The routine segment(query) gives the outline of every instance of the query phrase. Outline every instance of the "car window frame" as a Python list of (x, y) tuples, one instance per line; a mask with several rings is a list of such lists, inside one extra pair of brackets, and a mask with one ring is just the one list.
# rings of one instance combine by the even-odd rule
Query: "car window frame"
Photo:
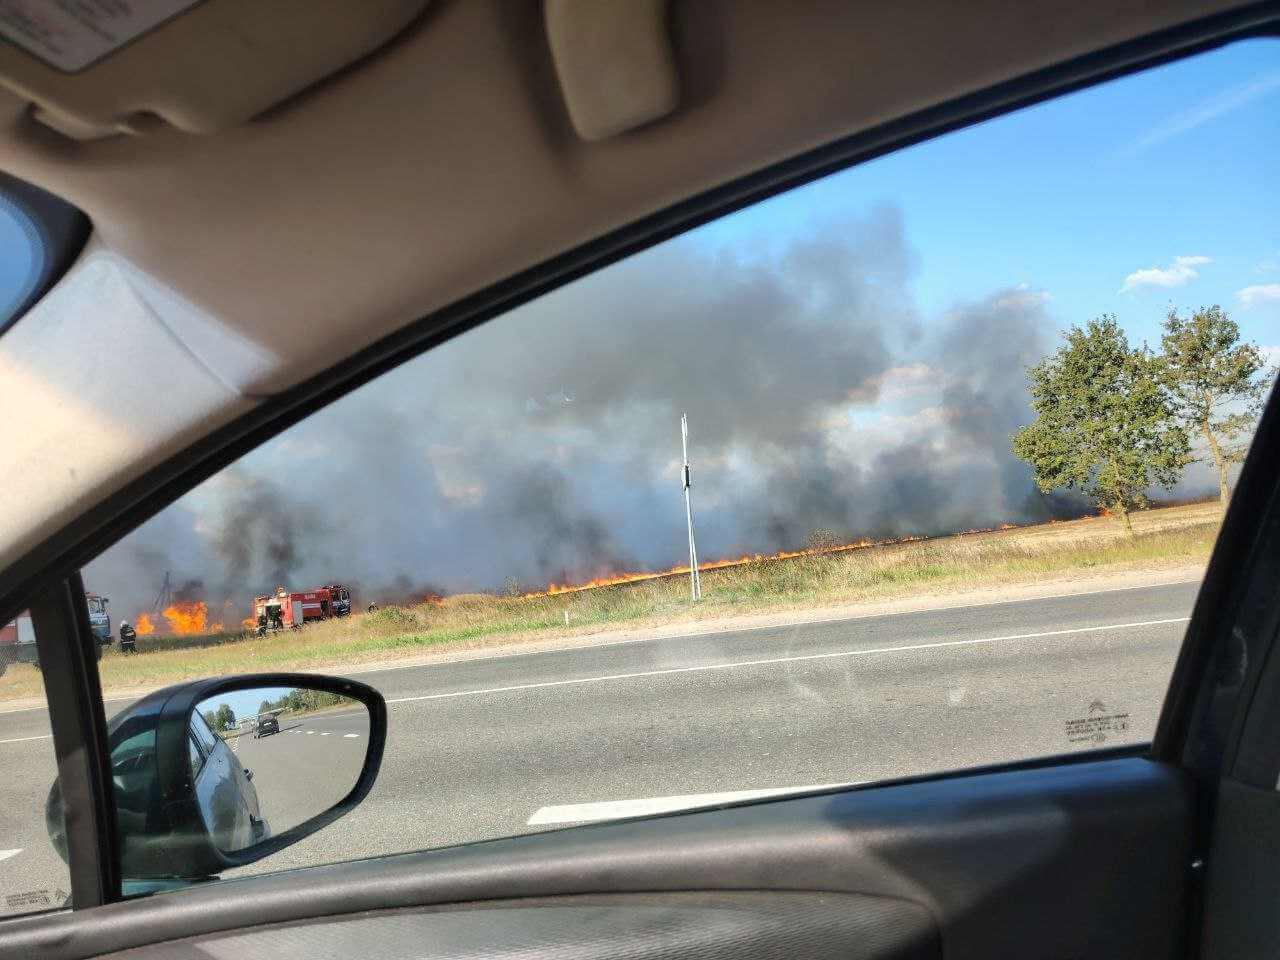
[[(67, 832), (74, 910), (122, 900), (106, 732), (94, 641), (89, 625), (79, 569), (92, 558), (223, 467), (333, 401), (461, 333), (574, 280), (695, 227), (811, 181), (965, 127), (1088, 87), (1242, 40), (1280, 34), (1280, 3), (1266, 3), (1215, 15), (1058, 64), (865, 131), (713, 189), (607, 234), (422, 318), (329, 369), (268, 399), (240, 418), (202, 438), (73, 520), (1, 572), (0, 623), (31, 605), (42, 664), (65, 666), (66, 677), (50, 678), (47, 693), (63, 791), (69, 802), (82, 802), (90, 813)], [(1199, 690), (1205, 663), (1192, 657), (1174, 672), (1166, 704), (1183, 703)], [(1172, 752), (1191, 731), (1161, 722), (1156, 745)], [(1017, 762), (992, 769), (1023, 769), (1068, 762), (1063, 756)], [(1222, 576), (1220, 556), (1233, 555), (1220, 541), (1209, 568)], [(1263, 418), (1278, 419), (1274, 395)], [(2, 924), (27, 917), (0, 918)]]
[(211, 728), (197, 709), (191, 713), (190, 728), (206, 758), (212, 755), (221, 739)]
[[(187, 737), (189, 752), (189, 759), (193, 764), (191, 772), (193, 781), (198, 778), (208, 760), (208, 757), (202, 748), (196, 735), (190, 730), (188, 730)], [(194, 758), (190, 755), (194, 752)]]

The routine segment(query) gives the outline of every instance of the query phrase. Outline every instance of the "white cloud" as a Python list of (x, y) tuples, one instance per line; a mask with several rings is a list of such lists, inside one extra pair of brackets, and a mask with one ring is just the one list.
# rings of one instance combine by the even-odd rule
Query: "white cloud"
[(1262, 274), (1272, 273), (1280, 271), (1280, 255), (1266, 257), (1260, 262), (1255, 269), (1257, 273)]
[(1280, 302), (1280, 282), (1271, 284), (1251, 285), (1237, 291), (1236, 296), (1243, 308), (1247, 309), (1267, 303)]
[(1190, 131), (1201, 125), (1246, 105), (1256, 99), (1280, 88), (1280, 73), (1275, 73), (1233, 87), (1175, 113), (1151, 127), (1134, 142), (1121, 150), (1120, 154), (1132, 157), (1151, 147)]
[(1126, 277), (1119, 291), (1121, 293), (1130, 292), (1141, 286), (1175, 287), (1184, 285), (1200, 276), (1196, 267), (1212, 262), (1208, 256), (1177, 256), (1168, 268), (1151, 267), (1135, 271)]

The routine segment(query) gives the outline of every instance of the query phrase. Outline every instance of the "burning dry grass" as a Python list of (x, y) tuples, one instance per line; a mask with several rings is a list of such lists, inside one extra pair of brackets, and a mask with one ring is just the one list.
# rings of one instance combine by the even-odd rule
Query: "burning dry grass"
[[(1206, 561), (1221, 519), (1215, 504), (1152, 510), (1134, 518), (1137, 537), (1124, 537), (1119, 520), (1103, 518), (890, 545), (871, 549), (734, 566), (702, 573), (703, 602), (690, 604), (687, 578), (654, 579), (562, 594), (510, 597), (475, 594), (454, 596), (413, 607), (390, 607), (265, 638), (228, 634), (199, 649), (159, 649), (129, 658), (111, 649), (100, 663), (103, 685), (106, 690), (136, 689), (198, 676), (286, 669), (343, 668), (357, 663), (411, 657), (437, 650), (545, 640), (625, 626), (634, 628), (706, 621), (747, 613), (782, 612), (835, 604), (935, 595), (1029, 583), (1086, 572), (1156, 570)], [(0, 682), (0, 700), (39, 695), (38, 678), (30, 668), (18, 664)]]

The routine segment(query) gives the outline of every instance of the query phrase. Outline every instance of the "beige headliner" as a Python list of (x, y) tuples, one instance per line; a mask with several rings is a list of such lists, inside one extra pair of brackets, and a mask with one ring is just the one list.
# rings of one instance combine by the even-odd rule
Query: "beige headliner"
[[(566, 118), (537, 3), (456, 0), (435, 4), (396, 41), (367, 60), (250, 122), (207, 137), (169, 131), (79, 143), (63, 139), (32, 121), (20, 101), (0, 98), (0, 167), (68, 198), (90, 214), (97, 230), (90, 281), (111, 286), (110, 310), (77, 288), (60, 302), (78, 305), (75, 317), (61, 323), (52, 305), (35, 311), (0, 339), (0, 405), (21, 425), (0, 466), (0, 568), (145, 470), (274, 392), (297, 382), (422, 315), (581, 243), (713, 186), (845, 135), (1073, 57), (1238, 4), (1225, 0), (1105, 0), (1066, 4), (1049, 0), (790, 2), (752, 0), (676, 2), (672, 14), (681, 103), (673, 114), (639, 130), (593, 143), (579, 138)], [(132, 288), (136, 302), (122, 309), (116, 300)], [(119, 387), (131, 376), (143, 385), (136, 392)]]

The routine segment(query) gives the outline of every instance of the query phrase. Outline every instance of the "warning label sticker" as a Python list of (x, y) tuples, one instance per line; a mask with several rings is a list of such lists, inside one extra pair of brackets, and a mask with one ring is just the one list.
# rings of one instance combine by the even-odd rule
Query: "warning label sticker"
[(1090, 703), (1084, 716), (1065, 721), (1065, 730), (1069, 744), (1100, 744), (1112, 737), (1125, 733), (1130, 727), (1130, 714), (1110, 709), (1100, 700), (1095, 700)]
[(71, 73), (85, 68), (157, 26), (203, 1), (201, 0), (0, 0), (0, 35), (56, 69)]

